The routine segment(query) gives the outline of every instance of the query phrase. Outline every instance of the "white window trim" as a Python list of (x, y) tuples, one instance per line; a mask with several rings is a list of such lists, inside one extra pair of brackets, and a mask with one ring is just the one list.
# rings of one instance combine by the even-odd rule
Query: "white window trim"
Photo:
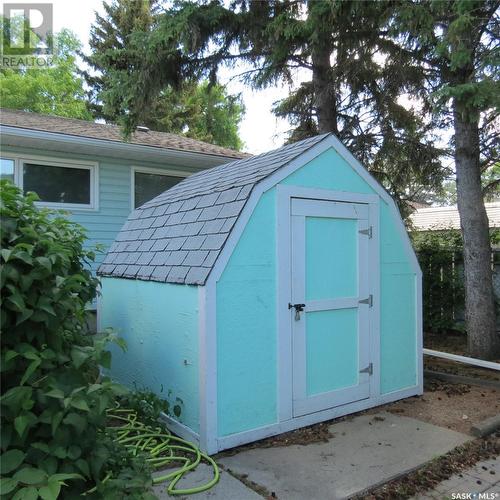
[(131, 182), (130, 205), (130, 209), (131, 211), (135, 210), (135, 173), (143, 173), (150, 174), (163, 175), (171, 177), (176, 177), (185, 178), (191, 175), (194, 172), (190, 172), (175, 170), (171, 170), (156, 168), (151, 168), (135, 166), (131, 166)]
[(99, 166), (98, 162), (94, 162), (50, 157), (34, 155), (25, 155), (17, 153), (0, 153), (1, 158), (14, 161), (14, 182), (22, 191), (23, 187), (23, 169), (24, 163), (29, 163), (66, 168), (88, 169), (90, 172), (90, 204), (65, 203), (38, 201), (34, 203), (38, 206), (57, 209), (68, 209), (72, 211), (97, 211), (99, 208)]

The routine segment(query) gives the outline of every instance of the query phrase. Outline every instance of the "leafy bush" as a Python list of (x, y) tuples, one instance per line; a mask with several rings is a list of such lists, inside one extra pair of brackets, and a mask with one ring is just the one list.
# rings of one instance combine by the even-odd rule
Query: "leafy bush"
[(157, 426), (159, 417), (162, 412), (170, 416), (181, 417), (183, 401), (177, 397), (173, 403), (165, 399), (160, 398), (154, 393), (146, 389), (131, 391), (119, 398), (120, 407), (135, 410), (140, 417), (142, 422), (153, 427)]
[(22, 196), (18, 189), (6, 181), (0, 181), (1, 257), (1, 423), (1, 493), (15, 499), (55, 499), (60, 495), (66, 498), (77, 498), (89, 491), (87, 498), (147, 498), (149, 494), (145, 492), (151, 483), (150, 472), (141, 457), (132, 457), (106, 433), (106, 409), (113, 406), (117, 395), (124, 395), (124, 389), (107, 378), (96, 379), (97, 366), (109, 367), (111, 359), (105, 345), (114, 338), (111, 333), (91, 337), (84, 335), (85, 305), (95, 298), (98, 283), (86, 266), (95, 256), (84, 248), (85, 236), (81, 227), (54, 212), (39, 209), (34, 205), (35, 195)]
[(460, 232), (453, 230), (443, 231), (417, 232), (412, 234), (413, 243), (422, 270), (423, 316), (424, 330), (430, 332), (462, 331), (463, 327), (460, 321), (464, 308), (463, 260), (462, 255), (463, 244)]
[[(423, 273), (423, 315), (424, 331), (433, 332), (463, 331), (463, 317), (465, 306), (465, 297), (463, 271), (463, 243), (460, 231), (456, 230), (446, 230), (442, 231), (414, 232), (410, 235)], [(500, 240), (500, 231), (496, 229), (490, 231), (490, 239), (492, 246), (497, 245)]]

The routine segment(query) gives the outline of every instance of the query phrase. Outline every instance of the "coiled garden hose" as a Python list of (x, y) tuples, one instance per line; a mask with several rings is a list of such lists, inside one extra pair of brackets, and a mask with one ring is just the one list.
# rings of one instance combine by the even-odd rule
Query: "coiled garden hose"
[[(217, 464), (207, 455), (203, 453), (194, 444), (173, 435), (165, 428), (158, 427), (154, 428), (145, 424), (140, 421), (136, 412), (132, 409), (116, 408), (107, 411), (111, 425), (108, 429), (116, 434), (116, 440), (127, 448), (133, 455), (142, 452), (149, 456), (146, 460), (152, 468), (159, 469), (169, 464), (175, 466), (180, 463), (182, 465), (169, 473), (164, 475), (153, 477), (153, 484), (158, 484), (170, 480), (167, 490), (168, 495), (187, 495), (206, 491), (215, 485), (219, 479), (219, 470)], [(175, 488), (176, 484), (188, 473), (197, 467), (203, 461), (207, 463), (213, 468), (213, 478), (205, 484), (193, 488), (179, 489)]]

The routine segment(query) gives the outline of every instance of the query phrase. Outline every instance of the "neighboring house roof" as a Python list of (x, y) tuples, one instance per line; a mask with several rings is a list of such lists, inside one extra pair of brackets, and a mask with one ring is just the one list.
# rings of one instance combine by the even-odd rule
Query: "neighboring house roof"
[[(434, 231), (450, 229), (460, 229), (460, 218), (457, 206), (448, 206), (446, 207), (439, 207), (419, 208), (409, 217), (416, 231)], [(500, 228), (500, 202), (494, 202), (492, 203), (485, 203), (486, 210), (489, 221), (489, 228)]]
[(191, 176), (140, 207), (132, 213), (113, 244), (98, 271), (99, 275), (165, 282), (192, 284), (204, 284), (252, 191), (257, 184), (330, 135), (325, 134), (311, 138), (256, 156), (218, 166)]
[(16, 127), (22, 129), (37, 130), (56, 134), (60, 134), (128, 144), (132, 144), (164, 149), (220, 156), (227, 158), (243, 158), (248, 156), (247, 154), (182, 136), (168, 133), (152, 131), (137, 131), (132, 134), (129, 141), (125, 141), (120, 128), (115, 125), (98, 123), (82, 120), (2, 108), (0, 108), (0, 122), (3, 126)]

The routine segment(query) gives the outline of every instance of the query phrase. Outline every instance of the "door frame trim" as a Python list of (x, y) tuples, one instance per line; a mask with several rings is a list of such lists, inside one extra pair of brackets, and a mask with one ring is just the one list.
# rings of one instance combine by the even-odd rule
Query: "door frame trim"
[(292, 332), (291, 315), (287, 306), (291, 299), (291, 198), (305, 198), (315, 200), (320, 200), (367, 204), (369, 209), (369, 223), (372, 227), (372, 251), (369, 255), (369, 267), (371, 271), (370, 292), (373, 296), (373, 306), (369, 312), (370, 326), (370, 357), (373, 361), (373, 374), (370, 383), (370, 399), (380, 397), (380, 299), (379, 216), (379, 195), (364, 194), (285, 185), (277, 185), (277, 242), (276, 246), (277, 258), (277, 298), (278, 360), (278, 420), (282, 422), (293, 419), (293, 398), (292, 375), (293, 371), (292, 348)]

